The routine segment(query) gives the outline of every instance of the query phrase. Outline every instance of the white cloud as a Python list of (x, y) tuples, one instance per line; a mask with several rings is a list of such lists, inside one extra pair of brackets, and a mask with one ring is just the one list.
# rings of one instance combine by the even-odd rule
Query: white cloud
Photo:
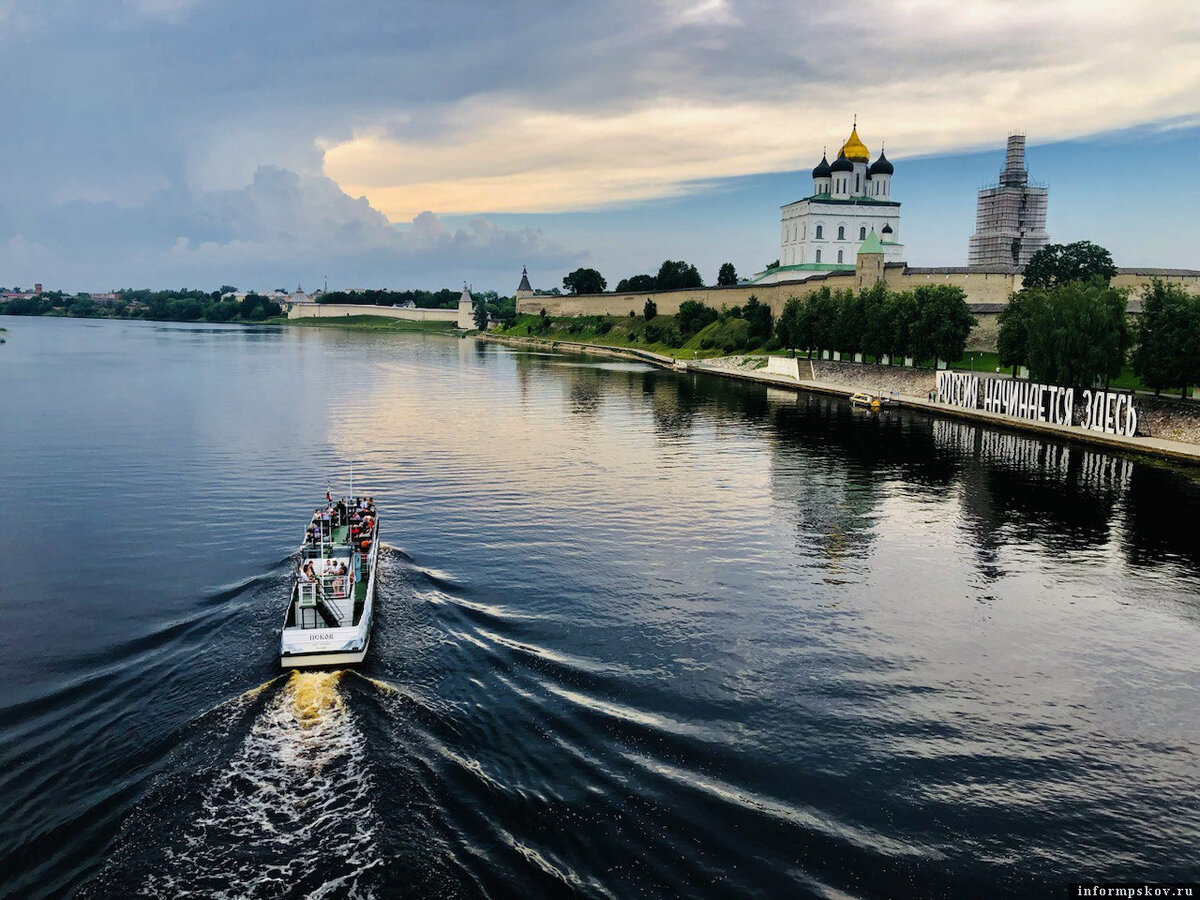
[[(346, 139), (325, 142), (324, 171), (354, 194), (363, 194), (393, 219), (406, 219), (425, 208), (446, 212), (521, 212), (587, 209), (686, 192), (705, 180), (812, 166), (826, 143), (835, 150), (857, 112), (863, 137), (874, 152), (884, 138), (892, 158), (998, 145), (1012, 128), (1024, 129), (1035, 144), (1200, 112), (1200, 25), (1184, 25), (1172, 0), (1153, 0), (1143, 4), (960, 2), (953, 0), (893, 0), (857, 5), (849, 34), (844, 19), (820, 10), (777, 11), (781, 21), (754, 20), (754, 33), (706, 67), (703, 53), (688, 55), (682, 43), (628, 64), (645, 70), (643, 89), (589, 103), (510, 92), (481, 93), (441, 107), (423, 132), (395, 123), (403, 109), (381, 115)], [(740, 21), (724, 0), (666, 4), (668, 20), (677, 25)]]

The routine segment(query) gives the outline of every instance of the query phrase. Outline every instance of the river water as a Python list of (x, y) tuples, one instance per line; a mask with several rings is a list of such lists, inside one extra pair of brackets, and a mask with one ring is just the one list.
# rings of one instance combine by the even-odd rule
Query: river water
[[(515, 350), (442, 336), (13, 318), (0, 353), (0, 539), (0, 896), (194, 897), (861, 897), (1062, 896), (1069, 880), (1192, 880), (1200, 876), (1200, 657), (1200, 478), (1198, 472), (903, 412), (866, 415), (833, 400), (628, 363)], [(356, 487), (375, 495), (386, 545), (372, 654), (357, 672), (280, 675), (275, 654), (297, 543), (328, 482), (346, 489), (352, 463)]]

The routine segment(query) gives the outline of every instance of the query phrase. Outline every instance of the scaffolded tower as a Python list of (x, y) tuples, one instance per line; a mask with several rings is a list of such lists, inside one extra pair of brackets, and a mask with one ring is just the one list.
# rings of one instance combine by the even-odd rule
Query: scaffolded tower
[(980, 189), (978, 197), (976, 232), (970, 238), (968, 263), (970, 268), (993, 271), (1010, 271), (1023, 269), (1033, 255), (1049, 241), (1045, 228), (1048, 202), (1048, 189), (1043, 185), (1030, 184), (1025, 164), (1025, 135), (1015, 134), (1008, 137), (1006, 162), (998, 183)]

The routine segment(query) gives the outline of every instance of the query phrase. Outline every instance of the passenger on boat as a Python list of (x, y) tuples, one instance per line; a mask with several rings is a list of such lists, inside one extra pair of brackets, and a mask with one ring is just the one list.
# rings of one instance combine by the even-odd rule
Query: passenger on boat
[(304, 582), (313, 582), (317, 580), (312, 561), (310, 560), (304, 563), (300, 573), (300, 579)]

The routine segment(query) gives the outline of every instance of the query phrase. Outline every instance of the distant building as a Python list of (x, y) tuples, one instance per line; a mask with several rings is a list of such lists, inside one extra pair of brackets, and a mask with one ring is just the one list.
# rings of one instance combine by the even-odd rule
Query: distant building
[(969, 242), (968, 268), (976, 270), (997, 271), (1022, 270), (1033, 255), (1048, 243), (1046, 228), (1048, 201), (1048, 187), (1030, 183), (1025, 163), (1026, 137), (1020, 133), (1008, 137), (1006, 162), (997, 184), (984, 187), (978, 194), (976, 230)]
[(475, 328), (474, 315), (474, 301), (469, 289), (468, 285), (464, 282), (463, 290), (458, 302), (457, 312), (456, 327), (461, 330), (470, 330)]
[(811, 195), (782, 206), (779, 265), (753, 278), (755, 284), (806, 279), (822, 273), (855, 270), (857, 253), (870, 232), (874, 231), (886, 262), (900, 262), (904, 247), (899, 241), (900, 203), (892, 199), (890, 182), (895, 169), (882, 150), (875, 162), (871, 163), (868, 149), (858, 137), (856, 124), (831, 165), (826, 154), (812, 172), (813, 186)]

